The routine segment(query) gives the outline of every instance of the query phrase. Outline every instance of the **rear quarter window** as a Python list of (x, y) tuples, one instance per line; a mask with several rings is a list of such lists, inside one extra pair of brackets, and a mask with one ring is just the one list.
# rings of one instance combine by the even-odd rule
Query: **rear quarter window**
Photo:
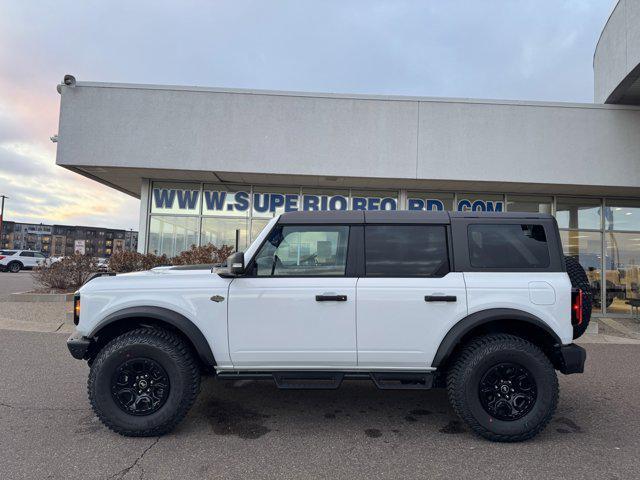
[(539, 224), (477, 224), (468, 226), (468, 238), (470, 263), (473, 268), (498, 268), (502, 269), (547, 268), (550, 264), (549, 248), (544, 227)]

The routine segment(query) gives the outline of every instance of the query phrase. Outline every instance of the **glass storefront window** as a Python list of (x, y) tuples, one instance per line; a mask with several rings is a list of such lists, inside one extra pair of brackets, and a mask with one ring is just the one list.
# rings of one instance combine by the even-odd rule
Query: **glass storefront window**
[[(240, 231), (238, 249), (245, 250), (275, 215), (289, 211), (308, 210), (399, 210), (400, 190), (333, 189), (305, 187), (267, 187), (244, 185), (206, 184), (195, 182), (154, 182), (151, 187), (147, 251), (172, 257), (194, 245), (236, 246), (236, 230)], [(586, 270), (593, 290), (596, 313), (630, 315), (635, 301), (640, 306), (640, 200), (565, 197), (559, 196), (555, 208), (565, 254), (576, 257)], [(516, 212), (549, 213), (553, 212), (553, 198), (549, 196), (471, 193), (456, 193), (409, 190), (402, 208), (411, 210), (507, 211)], [(105, 243), (104, 249), (114, 250), (114, 246)], [(59, 251), (54, 237), (52, 250)]]
[(457, 195), (457, 203), (456, 210), (461, 211), (477, 211), (500, 212), (505, 211), (504, 204), (504, 195), (468, 193), (462, 193)]
[(239, 251), (246, 249), (247, 245), (248, 219), (232, 218), (203, 218), (202, 221), (200, 238), (201, 242), (200, 245), (212, 244), (219, 248), (226, 245), (236, 248), (236, 231), (239, 231), (239, 243), (237, 247)]
[(601, 230), (601, 201), (598, 199), (557, 197), (556, 218), (560, 228)]
[(625, 200), (606, 200), (605, 205), (605, 230), (630, 231), (628, 230), (640, 231), (640, 202), (636, 202)]
[(269, 222), (269, 220), (267, 219), (252, 219), (251, 226), (251, 241), (255, 240), (264, 228)]
[(149, 235), (148, 252), (160, 255), (165, 254), (170, 258), (198, 243), (197, 233), (198, 229), (198, 217), (151, 216), (149, 226)]
[(437, 193), (414, 191), (407, 191), (407, 210), (423, 210), (432, 211), (453, 210), (454, 193)]
[(594, 302), (594, 312), (599, 313), (601, 309), (601, 282), (602, 260), (602, 234), (599, 232), (595, 232), (571, 230), (561, 230), (560, 232), (563, 249), (565, 255), (573, 257), (578, 260), (586, 272), (591, 286)]
[(226, 185), (209, 185), (205, 184), (202, 192), (203, 200), (203, 204), (202, 215), (209, 215), (243, 217), (248, 218), (250, 213), (251, 195), (249, 187)]
[(541, 213), (552, 214), (552, 205), (553, 201), (552, 197), (536, 196), (507, 195), (507, 206), (506, 210), (510, 212), (520, 212)]
[(151, 194), (151, 213), (162, 214), (173, 214), (196, 215), (200, 213), (201, 194), (200, 185), (201, 184), (154, 182)]
[(604, 264), (606, 295), (606, 307), (607, 313), (622, 313), (627, 314), (631, 313), (631, 305), (637, 302), (640, 306), (640, 233), (620, 233), (606, 232), (605, 237), (606, 244)]
[(398, 210), (398, 191), (382, 191), (360, 190), (352, 190), (351, 195), (350, 210)]
[(257, 187), (253, 189), (252, 208), (252, 213), (253, 217), (271, 218), (282, 213), (289, 211), (296, 211), (300, 209), (299, 204), (300, 200), (299, 196), (300, 188), (272, 187)]

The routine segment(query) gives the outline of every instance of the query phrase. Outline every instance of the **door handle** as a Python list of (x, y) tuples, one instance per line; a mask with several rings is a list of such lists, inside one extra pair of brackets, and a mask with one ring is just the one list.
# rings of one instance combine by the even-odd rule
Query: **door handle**
[(315, 299), (319, 302), (328, 301), (343, 301), (341, 302), (347, 301), (347, 296), (345, 295), (316, 295)]
[(426, 295), (424, 298), (426, 302), (455, 302), (457, 301), (457, 297), (453, 295)]

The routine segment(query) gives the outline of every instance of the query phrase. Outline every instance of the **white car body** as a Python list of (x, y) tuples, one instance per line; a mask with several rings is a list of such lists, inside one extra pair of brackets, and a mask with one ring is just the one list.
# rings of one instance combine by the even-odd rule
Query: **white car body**
[[(566, 272), (450, 272), (439, 278), (305, 277), (225, 277), (212, 270), (180, 270), (162, 267), (151, 271), (96, 278), (78, 290), (83, 303), (76, 332), (81, 337), (91, 337), (109, 317), (125, 309), (143, 306), (170, 310), (186, 318), (202, 333), (215, 357), (215, 368), (218, 372), (298, 370), (377, 371), (432, 371), (434, 358), (443, 340), (456, 324), (473, 314), (494, 309), (514, 309), (541, 320), (565, 345), (572, 343), (571, 304), (571, 283)], [(249, 263), (278, 220), (276, 216), (245, 253), (245, 264)], [(346, 302), (318, 302), (315, 295), (346, 295)], [(453, 296), (457, 301), (428, 303), (425, 296)], [(211, 301), (218, 295), (223, 301)]]
[(0, 253), (0, 268), (4, 269), (10, 269), (10, 264), (19, 264), (21, 269), (31, 269), (40, 265), (46, 261), (46, 257), (39, 251), (6, 249), (1, 251), (5, 253)]

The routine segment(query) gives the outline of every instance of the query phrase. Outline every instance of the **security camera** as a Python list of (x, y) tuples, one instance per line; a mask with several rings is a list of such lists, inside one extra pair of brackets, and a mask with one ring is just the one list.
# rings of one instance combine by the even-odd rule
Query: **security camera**
[(76, 81), (75, 77), (69, 74), (68, 74), (64, 76), (63, 83), (67, 86), (71, 87), (75, 87), (76, 83)]

